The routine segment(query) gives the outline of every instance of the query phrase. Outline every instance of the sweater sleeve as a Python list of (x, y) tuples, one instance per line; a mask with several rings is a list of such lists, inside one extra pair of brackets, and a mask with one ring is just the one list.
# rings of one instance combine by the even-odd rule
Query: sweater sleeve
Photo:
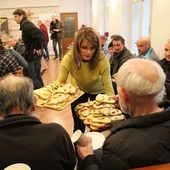
[(57, 82), (62, 83), (66, 83), (69, 73), (70, 60), (71, 56), (69, 51), (64, 57), (61, 63), (60, 68), (59, 74), (57, 80)]

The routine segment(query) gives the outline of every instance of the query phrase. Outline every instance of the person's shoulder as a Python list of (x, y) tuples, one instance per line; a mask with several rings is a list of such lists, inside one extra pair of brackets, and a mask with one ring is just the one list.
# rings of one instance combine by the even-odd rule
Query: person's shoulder
[(68, 133), (66, 131), (60, 124), (56, 123), (41, 123), (43, 124), (39, 124), (40, 128), (42, 128), (42, 130), (47, 131), (48, 131), (49, 133), (56, 134), (59, 136), (63, 136), (63, 135)]

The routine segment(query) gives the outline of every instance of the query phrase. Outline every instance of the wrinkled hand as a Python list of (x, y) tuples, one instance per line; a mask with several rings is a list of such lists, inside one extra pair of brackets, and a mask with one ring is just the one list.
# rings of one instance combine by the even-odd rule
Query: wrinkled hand
[(88, 137), (88, 142), (87, 146), (84, 147), (82, 146), (77, 145), (77, 150), (79, 155), (81, 159), (83, 159), (87, 156), (89, 155), (93, 155), (94, 153), (93, 152), (92, 141), (91, 137)]

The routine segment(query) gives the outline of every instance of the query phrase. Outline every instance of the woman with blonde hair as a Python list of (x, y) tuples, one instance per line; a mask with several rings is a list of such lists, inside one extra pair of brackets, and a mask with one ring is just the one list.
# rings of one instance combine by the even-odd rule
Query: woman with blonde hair
[(74, 131), (78, 130), (79, 128), (83, 133), (85, 130), (85, 126), (81, 120), (77, 116), (75, 111), (75, 107), (80, 103), (87, 102), (89, 98), (91, 100), (95, 100), (96, 95), (100, 93), (104, 93), (108, 95), (113, 95), (114, 93), (112, 86), (110, 74), (110, 66), (109, 61), (105, 55), (101, 52), (100, 45), (99, 37), (97, 33), (93, 28), (89, 27), (84, 27), (86, 28), (81, 28), (77, 33), (74, 39), (73, 47), (64, 57), (61, 63), (59, 75), (57, 79), (58, 83), (66, 83), (69, 73), (70, 75), (70, 83), (79, 87), (80, 90), (84, 91), (84, 94), (79, 98), (71, 104), (71, 108), (74, 122)]

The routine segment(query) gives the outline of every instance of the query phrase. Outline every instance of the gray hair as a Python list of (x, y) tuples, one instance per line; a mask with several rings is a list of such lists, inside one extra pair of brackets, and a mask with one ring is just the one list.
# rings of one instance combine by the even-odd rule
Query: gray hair
[(124, 63), (120, 68), (116, 76), (116, 80), (117, 84), (118, 87), (122, 87), (126, 89), (127, 91), (133, 95), (140, 96), (155, 96), (163, 89), (165, 81), (165, 75), (162, 68), (161, 68), (159, 64), (153, 61), (141, 59), (134, 58), (136, 59), (131, 59)]
[(4, 114), (4, 116), (8, 116), (14, 107), (18, 107), (21, 111), (27, 114), (29, 113), (29, 112), (30, 107), (34, 104), (34, 98), (33, 85), (32, 81), (28, 78), (24, 77), (8, 76), (0, 82), (0, 113)]

